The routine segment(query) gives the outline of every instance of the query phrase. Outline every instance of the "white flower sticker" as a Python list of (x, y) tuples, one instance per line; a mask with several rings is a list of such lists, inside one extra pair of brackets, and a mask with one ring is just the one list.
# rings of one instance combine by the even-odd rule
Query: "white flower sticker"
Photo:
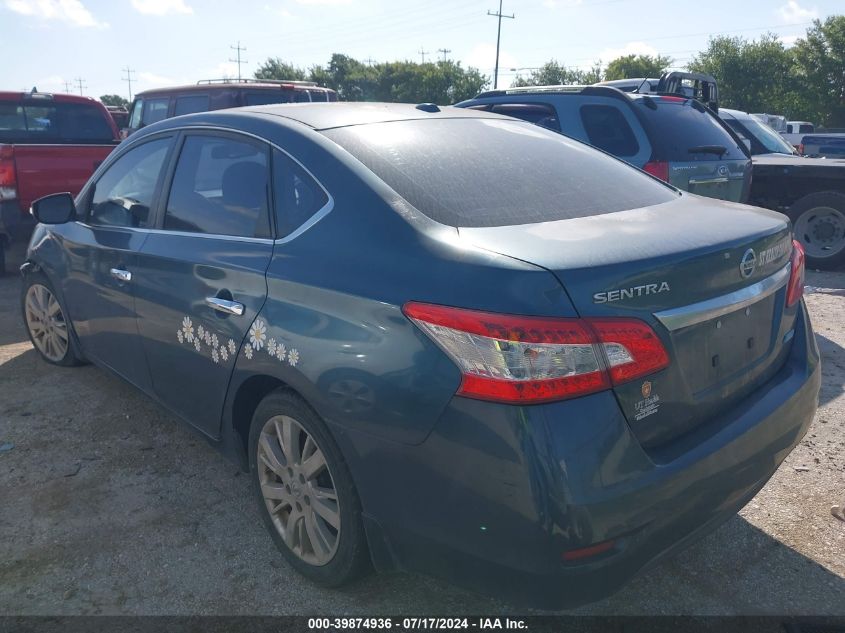
[(188, 342), (192, 342), (194, 337), (194, 328), (190, 317), (184, 316), (182, 323), (182, 331), (184, 339), (188, 341)]
[(184, 335), (182, 330), (180, 328), (177, 332), (177, 338), (180, 344), (182, 344), (184, 341)]
[(280, 361), (283, 361), (285, 357), (285, 349), (284, 345), (280, 345), (276, 347), (275, 357)]
[(244, 347), (244, 354), (248, 360), (251, 360), (253, 356), (253, 350), (252, 346), (248, 345)]
[(201, 341), (199, 337), (195, 337), (194, 342), (194, 346), (197, 352), (201, 352)]
[(252, 324), (249, 331), (250, 341), (251, 344), (255, 350), (260, 350), (265, 345), (266, 337), (266, 324), (260, 319), (256, 319)]
[(211, 333), (207, 330), (206, 329), (204, 337), (204, 341), (206, 345), (211, 346), (211, 340), (212, 342)]
[(218, 348), (219, 342), (216, 333), (211, 335), (211, 344), (214, 349)]
[(267, 343), (267, 348), (268, 354), (272, 356), (275, 355), (276, 351), (277, 344), (275, 338), (270, 338), (268, 342)]
[(227, 346), (230, 353), (230, 354), (234, 355), (236, 351), (237, 348), (235, 343), (233, 339), (229, 339)]
[(296, 349), (291, 349), (288, 355), (288, 361), (291, 366), (296, 366), (299, 361), (300, 356)]
[(227, 349), (224, 345), (219, 348), (219, 353), (221, 358), (223, 361), (227, 361), (228, 359), (229, 354)]
[(199, 325), (197, 329), (197, 332), (196, 337), (201, 340), (204, 339), (205, 335), (205, 330), (203, 326)]
[(219, 363), (219, 356), (218, 349), (213, 347), (212, 352), (212, 359), (214, 363)]

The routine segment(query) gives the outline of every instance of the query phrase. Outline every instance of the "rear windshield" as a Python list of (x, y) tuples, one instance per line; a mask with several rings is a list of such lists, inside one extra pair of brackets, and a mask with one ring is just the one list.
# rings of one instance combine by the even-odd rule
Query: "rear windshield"
[(677, 195), (673, 190), (623, 162), (564, 136), (528, 123), (493, 119), (435, 119), (380, 123), (327, 130), (323, 133), (346, 149), (413, 206), (435, 221), (451, 226), (484, 227), (528, 224), (597, 215), (667, 202)]
[[(654, 147), (654, 160), (673, 162), (680, 162), (726, 160), (748, 160), (745, 152), (714, 116), (698, 107), (696, 101), (674, 97), (646, 97), (634, 100), (637, 111), (645, 119)], [(720, 154), (716, 148), (724, 148), (725, 152)]]
[(113, 132), (106, 115), (96, 106), (83, 103), (56, 103), (52, 102), (40, 103), (0, 102), (0, 143), (61, 143), (94, 144), (111, 143), (115, 140)]
[[(250, 106), (283, 103), (290, 103), (296, 101), (295, 91), (288, 89), (284, 90), (280, 89), (252, 91), (245, 93), (245, 99), (246, 105)], [(306, 101), (308, 100), (306, 95)]]
[(726, 123), (741, 137), (747, 138), (751, 143), (752, 154), (775, 153), (794, 154), (793, 147), (780, 136), (777, 132), (767, 125), (751, 117), (741, 119), (726, 119)]

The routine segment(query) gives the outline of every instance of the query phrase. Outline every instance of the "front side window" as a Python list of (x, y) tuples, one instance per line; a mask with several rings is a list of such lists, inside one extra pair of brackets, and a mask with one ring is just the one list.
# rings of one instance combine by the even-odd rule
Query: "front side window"
[(556, 111), (552, 106), (544, 104), (531, 104), (527, 103), (521, 104), (516, 103), (514, 104), (502, 104), (491, 106), (490, 111), (503, 115), (518, 118), (555, 131), (560, 131), (560, 126)]
[(158, 98), (156, 99), (149, 99), (144, 101), (141, 121), (142, 127), (166, 119), (169, 102), (169, 98)]
[(268, 163), (266, 147), (255, 143), (214, 136), (191, 135), (186, 138), (179, 156), (169, 195), (164, 224), (166, 230), (245, 237), (269, 237), (268, 194)]
[(626, 157), (635, 156), (639, 151), (639, 145), (630, 126), (622, 113), (617, 107), (606, 105), (586, 105), (580, 108), (580, 116), (588, 138), (591, 144), (615, 156)]
[(102, 226), (132, 227), (139, 228), (149, 226), (149, 215), (157, 183), (171, 142), (171, 138), (163, 138), (147, 142), (128, 151), (115, 161), (96, 182), (88, 219), (89, 223)]
[(273, 178), (277, 233), (280, 238), (291, 234), (328, 203), (328, 197), (324, 190), (315, 182), (301, 166), (280, 151), (274, 149), (273, 156)]
[(174, 109), (174, 116), (178, 116), (183, 115), (200, 112), (205, 112), (209, 110), (209, 95), (190, 95), (176, 98)]

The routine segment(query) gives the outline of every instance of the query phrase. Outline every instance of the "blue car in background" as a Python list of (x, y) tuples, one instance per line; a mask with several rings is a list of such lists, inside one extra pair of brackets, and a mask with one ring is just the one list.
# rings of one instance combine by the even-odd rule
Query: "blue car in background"
[(34, 346), (46, 361), (63, 366), (90, 361), (123, 377), (179, 416), (248, 472), (269, 533), (292, 567), (318, 583), (336, 587), (370, 569), (414, 569), (509, 599), (549, 607), (570, 606), (607, 596), (647, 565), (712, 530), (755, 495), (805, 433), (816, 409), (820, 380), (819, 355), (803, 300), (803, 255), (784, 215), (685, 194), (611, 156), (533, 124), (478, 110), (392, 104), (325, 104), (261, 106), (171, 118), (136, 132), (107, 159), (76, 198), (61, 193), (35, 201), (36, 227), (23, 268), (22, 314)]

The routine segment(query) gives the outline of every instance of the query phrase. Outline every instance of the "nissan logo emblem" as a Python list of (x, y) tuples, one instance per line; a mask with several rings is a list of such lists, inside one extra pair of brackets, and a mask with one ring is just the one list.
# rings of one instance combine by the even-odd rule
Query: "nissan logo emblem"
[(740, 262), (739, 267), (742, 278), (749, 278), (754, 272), (756, 265), (756, 256), (755, 251), (750, 247), (744, 254)]
[(729, 172), (729, 168), (725, 165), (722, 165), (718, 167), (718, 172), (720, 176), (728, 176)]

